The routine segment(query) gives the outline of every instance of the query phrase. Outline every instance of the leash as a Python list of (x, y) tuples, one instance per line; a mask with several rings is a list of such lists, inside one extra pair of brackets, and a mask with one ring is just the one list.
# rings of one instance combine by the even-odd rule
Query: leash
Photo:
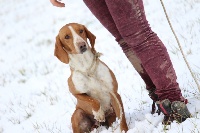
[(160, 0), (162, 6), (166, 17), (172, 32), (177, 42), (182, 55), (185, 62), (191, 74), (191, 75), (193, 78), (196, 84), (198, 89), (199, 89), (199, 93), (200, 91), (200, 86), (195, 76), (194, 77), (194, 73), (193, 73), (189, 64), (187, 60), (186, 59), (185, 55), (184, 54), (181, 46), (178, 38), (177, 35), (176, 35), (171, 23), (167, 14), (166, 9), (162, 0)]

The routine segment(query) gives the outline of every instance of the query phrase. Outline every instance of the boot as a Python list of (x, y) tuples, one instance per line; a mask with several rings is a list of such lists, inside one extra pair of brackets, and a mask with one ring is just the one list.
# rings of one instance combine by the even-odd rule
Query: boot
[(165, 125), (170, 125), (173, 120), (175, 120), (179, 123), (181, 123), (186, 120), (186, 119), (191, 117), (191, 113), (189, 111), (185, 103), (180, 101), (177, 101), (171, 102), (167, 99), (164, 99), (166, 100), (158, 101), (156, 103), (157, 105), (159, 110), (165, 115), (164, 118), (163, 122), (161, 122)]
[[(151, 90), (148, 90), (149, 94), (148, 93), (149, 97), (153, 100), (152, 107), (151, 115), (152, 114), (154, 114), (156, 110), (156, 106), (155, 105), (156, 101), (159, 101), (158, 96), (159, 95), (155, 94), (156, 88), (152, 88)], [(158, 115), (160, 115), (160, 111), (158, 109), (156, 113), (158, 113)]]
[(171, 108), (171, 109), (173, 113), (174, 119), (178, 121), (180, 123), (184, 121), (188, 118), (192, 117), (192, 116), (187, 107), (185, 103), (183, 102), (178, 101), (174, 101), (173, 103), (172, 101)]

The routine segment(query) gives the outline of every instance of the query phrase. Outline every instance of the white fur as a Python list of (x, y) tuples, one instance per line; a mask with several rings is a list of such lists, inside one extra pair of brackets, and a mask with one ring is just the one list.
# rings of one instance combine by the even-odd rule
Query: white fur
[(88, 50), (86, 51), (82, 54), (69, 54), (69, 59), (70, 59), (69, 63), (70, 67), (80, 71), (87, 72), (90, 67), (93, 61), (94, 56), (93, 53)]
[(68, 26), (72, 34), (73, 38), (73, 43), (77, 52), (80, 53), (80, 51), (77, 45), (79, 42), (85, 42), (85, 43), (88, 49), (88, 47), (87, 42), (81, 37), (76, 33), (72, 26)]
[[(111, 75), (107, 66), (106, 66), (101, 62), (97, 63), (96, 69), (95, 70), (92, 75), (90, 75), (89, 70), (89, 69), (91, 66), (94, 59), (94, 55), (91, 51), (89, 47), (83, 54), (69, 54), (69, 64), (70, 66), (73, 70), (72, 76), (72, 80), (75, 86), (76, 90), (80, 92), (81, 93), (85, 93), (99, 101), (101, 105), (101, 109), (104, 111), (110, 109), (110, 91), (111, 93), (113, 89), (113, 85), (112, 83), (113, 81)], [(76, 46), (77, 42), (75, 41), (85, 41), (78, 35), (77, 35), (73, 28), (70, 25), (69, 27), (72, 33), (74, 40), (74, 44), (77, 51), (79, 51), (78, 47)], [(87, 46), (89, 45), (86, 42)]]
[[(113, 89), (112, 78), (108, 68), (103, 64), (104, 63), (99, 62), (95, 72), (94, 72), (92, 76), (87, 73), (90, 66), (93, 60), (93, 56), (95, 55), (89, 56), (91, 53), (92, 52), (88, 50), (82, 54), (82, 56), (76, 54), (68, 56), (71, 58), (70, 60), (70, 66), (73, 66), (74, 70), (72, 76), (72, 80), (75, 86), (76, 90), (77, 90), (81, 93), (85, 93), (99, 101), (104, 111), (108, 110), (110, 107), (110, 93)], [(71, 60), (72, 58), (74, 59), (72, 60)]]
[(101, 108), (100, 106), (100, 108), (97, 112), (93, 110), (92, 111), (94, 116), (94, 120), (95, 119), (100, 122), (105, 122), (105, 114), (103, 110)]

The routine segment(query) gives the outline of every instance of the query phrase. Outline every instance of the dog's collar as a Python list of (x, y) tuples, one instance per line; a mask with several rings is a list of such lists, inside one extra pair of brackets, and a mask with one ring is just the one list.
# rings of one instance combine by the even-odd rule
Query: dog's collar
[(101, 55), (99, 52), (95, 52), (94, 55), (93, 61), (91, 65), (88, 70), (87, 74), (89, 75), (87, 76), (92, 76), (96, 70), (97, 66), (98, 66), (99, 60), (98, 60)]

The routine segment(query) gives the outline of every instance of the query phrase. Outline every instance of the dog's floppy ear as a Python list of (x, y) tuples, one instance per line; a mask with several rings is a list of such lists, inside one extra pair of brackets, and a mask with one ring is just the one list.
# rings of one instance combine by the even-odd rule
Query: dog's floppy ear
[(69, 63), (69, 59), (68, 54), (65, 50), (64, 52), (63, 46), (60, 40), (59, 35), (56, 36), (56, 40), (54, 54), (61, 62), (68, 64)]
[(95, 50), (94, 47), (96, 36), (94, 35), (84, 26), (85, 31), (88, 39), (89, 39), (92, 49), (93, 50)]

